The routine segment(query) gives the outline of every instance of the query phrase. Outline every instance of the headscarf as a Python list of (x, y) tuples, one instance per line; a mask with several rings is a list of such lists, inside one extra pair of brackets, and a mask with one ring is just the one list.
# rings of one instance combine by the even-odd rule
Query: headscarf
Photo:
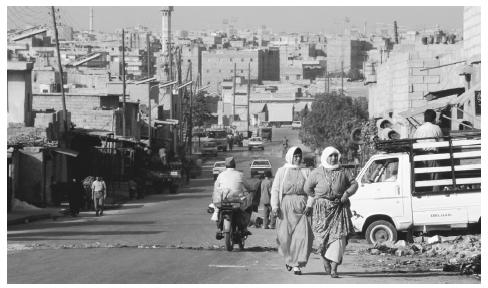
[[(329, 146), (323, 150), (321, 157), (321, 164), (324, 168), (329, 169), (335, 169), (339, 168), (340, 164), (339, 163), (341, 157), (341, 153), (335, 148), (331, 146)], [(327, 162), (327, 158), (332, 154), (333, 154), (336, 153), (338, 154), (338, 162), (336, 165), (332, 165)]]
[(285, 163), (284, 167), (293, 168), (297, 168), (300, 166), (298, 165), (291, 164), (293, 163), (293, 156), (298, 148), (302, 153), (302, 158), (303, 156), (303, 151), (297, 146), (292, 146), (287, 152), (285, 158), (285, 159), (287, 163)]

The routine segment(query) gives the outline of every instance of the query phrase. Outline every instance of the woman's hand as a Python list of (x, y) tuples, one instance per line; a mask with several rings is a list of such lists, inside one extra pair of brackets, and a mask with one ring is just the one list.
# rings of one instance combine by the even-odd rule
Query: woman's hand
[(273, 216), (275, 217), (279, 217), (280, 209), (278, 208), (274, 208), (272, 211)]
[(312, 216), (313, 209), (311, 208), (313, 207), (306, 207), (304, 211), (304, 213), (308, 218), (308, 216)]
[(340, 200), (342, 204), (343, 203), (346, 203), (349, 197), (347, 193), (344, 193)]

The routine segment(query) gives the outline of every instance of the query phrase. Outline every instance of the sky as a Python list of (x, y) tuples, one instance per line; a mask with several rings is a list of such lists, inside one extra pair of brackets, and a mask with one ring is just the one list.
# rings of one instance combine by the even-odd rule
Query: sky
[[(396, 20), (399, 26), (419, 30), (425, 28), (430, 28), (437, 24), (442, 28), (462, 30), (463, 16), (463, 6), (444, 7), (440, 6), (433, 7), (421, 6), (396, 7), (376, 6), (363, 7), (355, 6), (342, 7), (338, 6), (331, 7), (323, 6), (228, 6), (174, 6), (172, 26), (176, 30), (222, 29), (224, 19), (235, 20), (234, 27), (256, 29), (263, 24), (275, 32), (324, 32), (334, 33), (342, 31), (346, 16), (350, 19), (351, 25), (358, 27), (362, 32), (365, 21), (368, 32), (373, 31), (376, 23), (392, 24)], [(140, 24), (148, 27), (153, 31), (161, 32), (161, 6), (94, 6), (94, 29), (98, 31), (113, 32), (118, 29), (132, 27)], [(17, 6), (9, 6), (7, 10), (8, 22), (8, 28), (14, 28), (24, 25), (43, 23), (50, 23), (51, 19), (48, 13), (49, 7)], [(59, 10), (60, 21), (81, 30), (87, 30), (89, 26), (89, 6), (56, 6)]]

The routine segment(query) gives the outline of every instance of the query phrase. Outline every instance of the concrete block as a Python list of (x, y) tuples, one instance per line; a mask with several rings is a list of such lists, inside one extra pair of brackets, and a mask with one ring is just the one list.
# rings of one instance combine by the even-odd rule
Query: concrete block
[[(421, 84), (412, 84), (413, 86), (412, 92), (420, 92), (425, 93), (424, 96), (427, 93), (428, 89), (428, 85), (423, 83)], [(420, 77), (422, 77), (421, 75)]]
[(440, 82), (440, 76), (434, 76), (428, 75), (430, 76), (424, 76), (424, 83), (431, 84), (436, 84)]
[(409, 75), (414, 76), (423, 76), (428, 75), (428, 70), (423, 71), (419, 71), (423, 68), (410, 68)]
[(409, 82), (409, 83), (414, 84), (423, 84), (424, 82), (424, 77), (427, 77), (425, 76), (412, 76), (408, 78)]
[(433, 244), (441, 242), (441, 239), (439, 235), (434, 235), (436, 236), (433, 236), (427, 239), (427, 243), (429, 244)]
[(409, 60), (408, 65), (409, 67), (413, 68), (424, 67), (424, 64), (422, 60)]
[(424, 67), (436, 67), (440, 65), (439, 62), (440, 64), (439, 60), (424, 60), (423, 63), (424, 63)]

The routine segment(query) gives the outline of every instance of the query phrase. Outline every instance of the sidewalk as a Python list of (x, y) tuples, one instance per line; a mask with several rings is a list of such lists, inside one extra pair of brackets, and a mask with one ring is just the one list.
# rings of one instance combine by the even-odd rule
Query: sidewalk
[(61, 208), (56, 207), (51, 207), (47, 208), (42, 208), (34, 210), (30, 209), (23, 210), (13, 211), (7, 213), (7, 226), (14, 225), (28, 223), (33, 221), (52, 218), (58, 216), (56, 215), (63, 216), (59, 212)]

